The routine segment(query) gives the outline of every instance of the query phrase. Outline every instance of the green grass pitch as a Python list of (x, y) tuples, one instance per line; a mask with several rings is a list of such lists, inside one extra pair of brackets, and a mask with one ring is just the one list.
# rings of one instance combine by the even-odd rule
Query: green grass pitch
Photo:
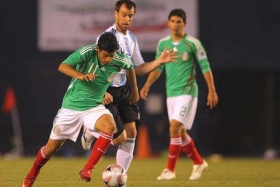
[[(280, 187), (280, 159), (268, 161), (258, 158), (227, 158), (217, 161), (212, 160), (206, 157), (205, 158), (209, 165), (209, 169), (202, 175), (201, 179), (194, 181), (189, 181), (188, 178), (192, 169), (192, 162), (188, 159), (180, 158), (177, 164), (176, 173), (176, 179), (169, 181), (157, 181), (156, 178), (160, 173), (166, 164), (166, 158), (134, 159), (130, 168), (128, 175), (127, 187), (236, 187)], [(115, 159), (111, 157), (105, 157), (98, 163), (92, 174), (92, 181), (87, 183), (82, 181), (78, 176), (79, 170), (83, 167), (86, 162), (86, 157), (80, 157), (67, 158), (61, 157), (53, 157), (42, 169), (39, 176), (34, 184), (34, 187), (105, 187), (101, 178), (101, 175), (106, 166), (115, 163)], [(19, 187), (22, 180), (29, 170), (33, 162), (34, 158), (29, 157), (10, 160), (0, 158), (0, 187)]]

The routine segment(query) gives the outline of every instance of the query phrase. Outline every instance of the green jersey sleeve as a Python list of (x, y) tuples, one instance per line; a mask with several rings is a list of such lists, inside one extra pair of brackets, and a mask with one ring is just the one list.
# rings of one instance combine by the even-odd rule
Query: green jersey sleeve
[(121, 54), (123, 53), (116, 52), (116, 54), (115, 54), (113, 59), (114, 63), (110, 63), (112, 64), (120, 69), (132, 69), (134, 68), (133, 64), (131, 60), (126, 54)]
[(70, 65), (74, 67), (80, 66), (81, 65), (87, 60), (90, 58), (91, 58), (92, 53), (94, 46), (91, 45), (87, 46), (80, 48), (68, 56), (69, 57), (62, 62)]
[(194, 54), (195, 58), (199, 65), (202, 72), (203, 73), (210, 71), (211, 71), (210, 65), (208, 60), (206, 52), (202, 44), (199, 40), (195, 40), (195, 46), (194, 51), (195, 49)]

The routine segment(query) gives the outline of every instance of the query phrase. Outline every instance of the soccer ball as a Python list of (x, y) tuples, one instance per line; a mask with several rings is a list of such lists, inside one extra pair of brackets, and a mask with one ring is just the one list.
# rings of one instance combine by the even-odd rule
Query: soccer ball
[(127, 177), (125, 169), (119, 165), (115, 164), (110, 164), (112, 165), (107, 166), (105, 170), (104, 170), (102, 174), (102, 178), (104, 182), (107, 187), (121, 187), (126, 184), (127, 178)]

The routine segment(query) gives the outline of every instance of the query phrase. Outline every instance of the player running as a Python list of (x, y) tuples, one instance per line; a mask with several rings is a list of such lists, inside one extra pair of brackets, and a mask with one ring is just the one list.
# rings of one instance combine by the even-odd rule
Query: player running
[[(114, 134), (112, 144), (119, 145), (116, 155), (116, 163), (122, 166), (127, 172), (132, 161), (136, 138), (137, 133), (136, 126), (140, 121), (140, 116), (138, 107), (136, 104), (139, 98), (138, 89), (135, 74), (134, 72), (130, 71), (121, 70), (118, 75), (115, 76), (104, 97), (104, 103), (106, 106), (112, 113), (117, 126), (118, 132)], [(134, 69), (137, 75), (143, 75), (152, 71), (163, 63), (167, 63), (160, 58), (148, 63), (145, 63), (142, 57), (136, 37), (132, 32), (128, 30), (133, 21), (136, 10), (136, 6), (134, 2), (129, 0), (118, 0), (115, 5), (115, 24), (107, 29), (106, 32), (110, 32), (114, 33), (118, 40), (120, 47), (119, 52), (127, 55), (131, 60), (134, 65)], [(85, 150), (89, 150), (94, 137), (99, 137), (98, 133), (92, 132), (85, 128), (81, 139), (82, 145)], [(170, 53), (175, 53), (171, 49)], [(171, 62), (175, 62), (174, 58)]]
[[(133, 65), (130, 59), (125, 55), (120, 53), (116, 53), (119, 47), (115, 35), (106, 31), (100, 37), (97, 44), (86, 46), (79, 49), (73, 53), (65, 60), (59, 66), (58, 70), (68, 76), (73, 77), (63, 99), (62, 106), (55, 117), (52, 130), (47, 144), (39, 150), (30, 171), (24, 179), (21, 186), (24, 187), (31, 187), (39, 174), (40, 170), (59, 149), (63, 146), (64, 142), (69, 139), (75, 142), (83, 125), (88, 129), (94, 130), (99, 132), (100, 136), (94, 145), (89, 158), (83, 169), (79, 173), (80, 177), (88, 183), (91, 179), (91, 174), (94, 167), (107, 150), (112, 140), (114, 131), (116, 133), (116, 125), (110, 111), (103, 106), (103, 97), (114, 76), (122, 69), (133, 69)], [(173, 59), (173, 54), (165, 52), (160, 58), (164, 61), (169, 61)]]

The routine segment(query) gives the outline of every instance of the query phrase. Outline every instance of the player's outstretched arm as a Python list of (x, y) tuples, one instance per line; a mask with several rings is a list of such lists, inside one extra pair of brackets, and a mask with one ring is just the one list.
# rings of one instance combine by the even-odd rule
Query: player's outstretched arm
[(156, 70), (155, 70), (150, 73), (146, 82), (140, 91), (140, 96), (143, 100), (147, 100), (147, 98), (150, 88), (150, 87), (160, 76), (161, 74), (162, 73)]
[(172, 50), (168, 50), (168, 48), (166, 48), (157, 59), (151, 62), (144, 63), (141, 65), (134, 68), (137, 75), (142, 76), (147, 74), (154, 70), (162, 64), (164, 64), (170, 62), (177, 62), (176, 58), (178, 58), (179, 57), (175, 55), (178, 53)]

